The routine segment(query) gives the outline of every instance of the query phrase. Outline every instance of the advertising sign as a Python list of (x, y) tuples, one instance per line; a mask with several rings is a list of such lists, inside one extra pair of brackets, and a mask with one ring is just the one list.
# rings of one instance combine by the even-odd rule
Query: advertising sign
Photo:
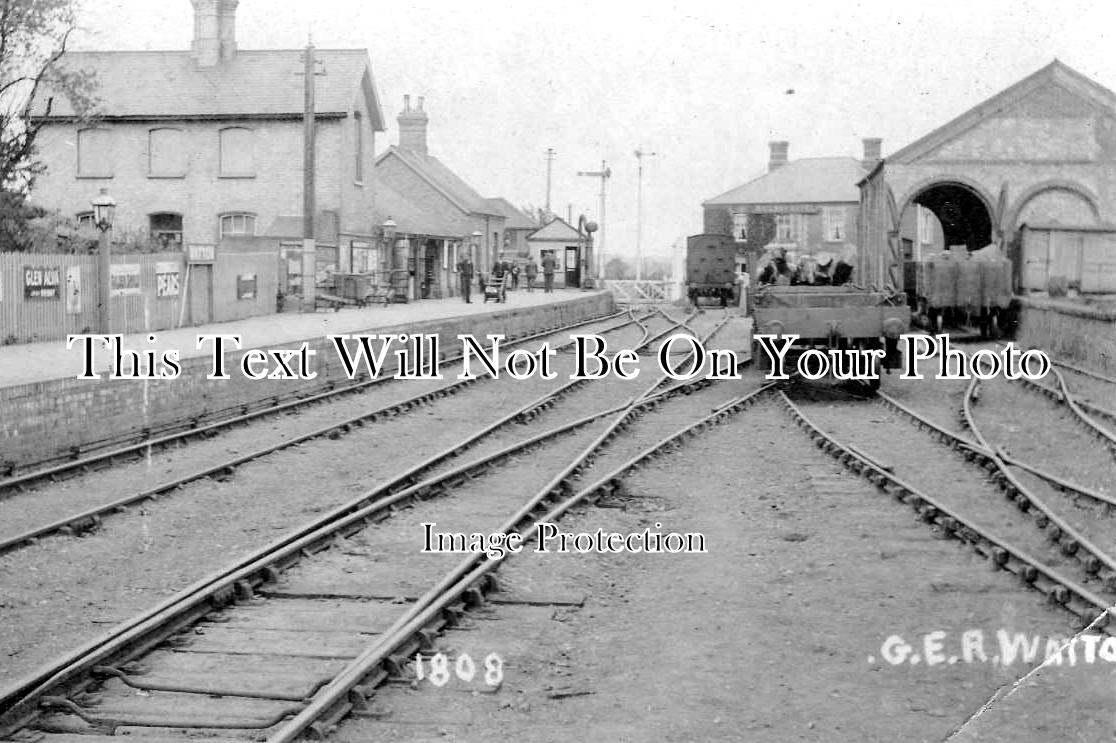
[(110, 296), (140, 295), (140, 264), (115, 264), (110, 267)]
[(179, 295), (180, 291), (180, 264), (176, 262), (157, 262), (155, 266), (156, 282), (156, 297), (175, 297)]
[(41, 299), (58, 300), (60, 295), (61, 271), (60, 267), (24, 266), (24, 299)]
[(80, 314), (81, 310), (81, 270), (80, 266), (69, 266), (66, 270), (66, 308), (67, 314)]
[(237, 276), (237, 299), (255, 299), (256, 295), (256, 289), (257, 279), (256, 274), (246, 274)]
[(216, 245), (212, 244), (187, 244), (186, 248), (188, 264), (211, 264), (215, 262)]

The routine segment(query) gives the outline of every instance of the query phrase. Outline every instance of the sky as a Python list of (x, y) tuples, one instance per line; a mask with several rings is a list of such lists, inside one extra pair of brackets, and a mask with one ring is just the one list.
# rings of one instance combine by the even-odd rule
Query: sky
[[(617, 3), (576, 0), (554, 3), (328, 0), (239, 0), (237, 38), (240, 49), (303, 48), (310, 34), (319, 48), (367, 48), (388, 129), (376, 141), (377, 152), (398, 141), (396, 121), (405, 94), (426, 96), (429, 150), (485, 196), (503, 196), (516, 205), (543, 206), (546, 198), (546, 149), (554, 147), (551, 210), (599, 221), (600, 179), (576, 175), (578, 171), (599, 171), (603, 160), (611, 170), (606, 192), (605, 236), (607, 252), (634, 255), (639, 241), (645, 256), (668, 255), (675, 242), (702, 231), (701, 202), (765, 173), (770, 140), (790, 141), (790, 157), (861, 156), (863, 137), (882, 137), (885, 157), (1057, 58), (1106, 87), (1116, 89), (1116, 3), (1012, 0), (904, 2), (665, 2)], [(74, 49), (189, 49), (193, 11), (189, 0), (79, 0), (81, 25)], [(656, 154), (643, 157), (642, 178), (638, 178), (636, 150)]]

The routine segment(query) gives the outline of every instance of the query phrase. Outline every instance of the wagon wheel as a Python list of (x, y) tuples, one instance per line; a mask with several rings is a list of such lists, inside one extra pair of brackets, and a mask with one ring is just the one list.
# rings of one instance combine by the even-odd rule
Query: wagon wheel
[(871, 361), (870, 373), (870, 377), (867, 381), (868, 387), (872, 392), (878, 391), (881, 385), (880, 368), (880, 359), (874, 356)]

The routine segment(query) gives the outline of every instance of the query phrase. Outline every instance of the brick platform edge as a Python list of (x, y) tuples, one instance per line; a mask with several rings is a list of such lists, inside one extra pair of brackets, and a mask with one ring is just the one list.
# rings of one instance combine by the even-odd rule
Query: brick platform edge
[(1062, 300), (1022, 297), (1020, 301), (1020, 319), (1017, 337), (1020, 347), (1035, 347), (1048, 351), (1057, 359), (1069, 361), (1105, 374), (1116, 375), (1116, 310), (1089, 307)]
[[(142, 435), (145, 430), (158, 431), (194, 418), (204, 421), (218, 413), (247, 405), (255, 407), (269, 399), (323, 391), (330, 385), (350, 382), (332, 344), (325, 336), (305, 339), (316, 352), (313, 369), (319, 374), (314, 380), (247, 380), (239, 372), (239, 361), (245, 350), (225, 354), (229, 380), (206, 380), (212, 360), (207, 356), (182, 360), (182, 374), (174, 380), (84, 380), (64, 378), (0, 388), (0, 474), (11, 467), (67, 455), (102, 441)], [(438, 334), (442, 355), (455, 355), (460, 347), (457, 334), (472, 334), (482, 340), (486, 334), (525, 335), (532, 331), (602, 315), (614, 309), (611, 293), (594, 293), (565, 302), (371, 329), (357, 332)], [(277, 348), (298, 348), (302, 339), (273, 345)]]

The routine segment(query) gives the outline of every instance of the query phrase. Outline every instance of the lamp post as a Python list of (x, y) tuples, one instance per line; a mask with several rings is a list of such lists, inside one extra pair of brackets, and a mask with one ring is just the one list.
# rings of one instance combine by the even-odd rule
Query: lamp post
[(594, 288), (593, 255), (593, 233), (597, 231), (598, 225), (594, 222), (588, 221), (583, 214), (579, 216), (578, 226), (579, 238), (584, 235), (584, 249), (582, 253), (582, 273), (581, 288), (586, 289)]
[(114, 221), (116, 202), (108, 193), (107, 188), (101, 188), (99, 194), (91, 200), (94, 222), (100, 231), (99, 254), (98, 311), (100, 332), (108, 334), (110, 330), (111, 260), (111, 242), (109, 236)]
[(598, 274), (603, 280), (604, 274), (605, 226), (606, 184), (608, 178), (612, 177), (611, 169), (606, 166), (606, 161), (602, 160), (600, 171), (578, 171), (577, 176), (597, 177), (600, 178), (601, 185), (600, 190), (600, 236), (598, 240), (598, 254), (597, 259), (599, 266)]

